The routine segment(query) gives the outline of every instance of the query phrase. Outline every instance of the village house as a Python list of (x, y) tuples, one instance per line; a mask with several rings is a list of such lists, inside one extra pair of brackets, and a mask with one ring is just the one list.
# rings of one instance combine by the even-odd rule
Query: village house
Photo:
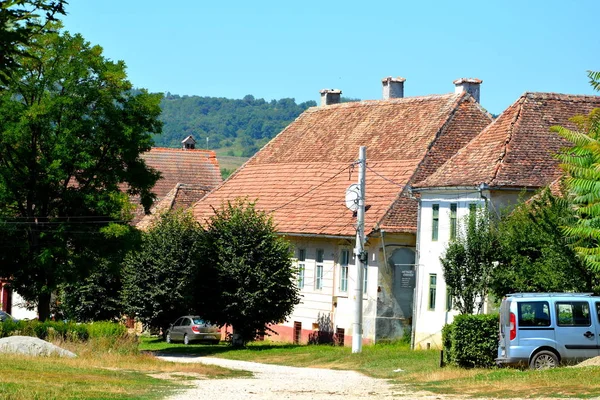
[(345, 190), (357, 180), (356, 162), (360, 145), (367, 148), (365, 234), (367, 238), (368, 264), (364, 274), (363, 341), (367, 343), (385, 339), (394, 339), (410, 334), (412, 326), (418, 203), (406, 190), (407, 185), (422, 182), (492, 122), (492, 117), (478, 104), (480, 79), (460, 79), (455, 82), (455, 93), (404, 98), (404, 78), (384, 78), (382, 100), (340, 103), (341, 90), (321, 90), (321, 106), (308, 109), (248, 161), (220, 186), (194, 205), (193, 211), (197, 220), (205, 222), (223, 202), (241, 197), (256, 202), (256, 208), (271, 213), (279, 233), (290, 240), (295, 250), (295, 266), (302, 300), (289, 319), (273, 328), (278, 334), (273, 340), (305, 342), (315, 330), (333, 331), (347, 344), (351, 343), (354, 301), (352, 297), (357, 275), (353, 253), (356, 231), (356, 215), (345, 206)]
[(478, 207), (487, 207), (492, 211), (498, 213), (504, 208), (514, 204), (520, 199), (526, 199), (558, 179), (562, 175), (555, 154), (570, 144), (556, 133), (550, 132), (550, 127), (555, 125), (576, 128), (569, 120), (573, 116), (587, 114), (594, 108), (600, 107), (600, 97), (568, 95), (551, 93), (525, 93), (509, 107), (491, 124), (427, 178), (412, 185), (412, 192), (419, 197), (419, 212), (417, 250), (417, 276), (414, 335), (414, 348), (441, 347), (441, 330), (444, 324), (452, 321), (457, 312), (453, 310), (444, 279), (440, 261), (450, 240), (457, 234), (461, 220)]
[[(155, 147), (141, 156), (149, 167), (160, 172), (161, 176), (151, 191), (156, 195), (156, 199), (149, 215), (145, 214), (141, 204), (135, 209), (132, 224), (143, 230), (148, 228), (155, 217), (166, 210), (180, 208), (187, 208), (203, 197), (211, 190), (222, 183), (222, 179), (215, 151), (195, 149), (195, 140), (191, 135), (182, 141), (182, 147), (178, 149)], [(18, 319), (30, 319), (37, 318), (37, 311), (17, 293), (9, 289), (9, 280), (0, 279), (0, 308)], [(137, 198), (131, 201), (138, 202)]]

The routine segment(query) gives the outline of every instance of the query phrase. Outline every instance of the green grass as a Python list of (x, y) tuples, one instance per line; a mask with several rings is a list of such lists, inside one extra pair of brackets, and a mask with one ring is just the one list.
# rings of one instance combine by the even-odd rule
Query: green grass
[(153, 378), (141, 372), (109, 369), (71, 365), (62, 359), (54, 358), (34, 358), (11, 356), (4, 356), (0, 366), (0, 393), (2, 399), (10, 400), (33, 399), (158, 399), (171, 392), (180, 386), (167, 380)]
[(201, 378), (223, 378), (252, 375), (244, 371), (234, 371), (219, 367), (190, 363), (173, 363), (159, 360), (152, 354), (137, 351), (138, 340), (125, 337), (117, 338), (98, 337), (85, 342), (76, 342), (60, 341), (55, 343), (77, 354), (77, 358), (39, 357), (27, 357), (15, 355), (2, 354), (0, 366), (0, 399), (7, 400), (52, 399), (79, 399), (83, 400), (118, 399), (162, 399), (176, 390), (184, 387), (189, 380)]
[[(155, 339), (145, 339), (139, 346), (143, 349), (172, 354), (182, 353), (293, 366), (355, 370), (376, 378), (389, 379), (393, 383), (405, 385), (415, 390), (424, 390), (439, 394), (459, 394), (471, 397), (522, 398), (549, 397), (561, 398), (568, 397), (587, 398), (600, 396), (600, 367), (570, 368), (565, 367), (544, 371), (536, 371), (513, 369), (463, 369), (452, 367), (439, 368), (440, 352), (435, 350), (412, 351), (406, 344), (380, 344), (372, 346), (365, 346), (360, 354), (352, 354), (349, 347), (319, 346), (310, 346), (261, 342), (251, 343), (246, 349), (234, 349), (224, 344), (216, 346), (190, 345), (170, 345)], [(393, 372), (399, 369), (403, 371)]]

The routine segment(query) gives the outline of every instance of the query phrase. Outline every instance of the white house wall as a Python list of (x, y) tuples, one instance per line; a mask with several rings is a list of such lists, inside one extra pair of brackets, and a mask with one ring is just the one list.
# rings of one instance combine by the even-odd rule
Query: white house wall
[[(295, 257), (298, 257), (298, 249), (305, 249), (305, 256), (304, 287), (300, 290), (301, 302), (295, 307), (292, 315), (282, 326), (293, 327), (295, 322), (301, 322), (303, 330), (316, 328), (319, 318), (325, 316), (331, 319), (334, 333), (338, 327), (344, 329), (345, 335), (353, 335), (352, 326), (354, 319), (354, 292), (356, 285), (357, 270), (353, 253), (354, 241), (343, 239), (328, 239), (288, 237), (295, 249)], [(369, 258), (367, 272), (367, 289), (363, 297), (363, 339), (367, 342), (374, 341), (377, 301), (377, 282), (379, 253), (376, 246), (367, 246), (366, 249), (369, 253)], [(346, 291), (340, 290), (340, 280), (341, 268), (340, 261), (342, 249), (346, 249), (351, 253), (348, 268), (348, 286)], [(318, 249), (322, 249), (324, 253), (323, 268), (323, 289), (315, 289), (316, 259)]]
[[(457, 223), (459, 227), (469, 213), (471, 203), (481, 207), (485, 206), (485, 200), (479, 191), (446, 191), (439, 193), (426, 192), (421, 193), (420, 208), (420, 215), (418, 224), (417, 263), (417, 287), (415, 299), (415, 319), (413, 337), (414, 348), (441, 348), (441, 331), (444, 325), (451, 322), (457, 311), (447, 309), (447, 291), (440, 259), (444, 254), (450, 240), (450, 208), (452, 203), (457, 204)], [(433, 240), (433, 204), (439, 205), (438, 235), (437, 240)], [(430, 278), (433, 274), (436, 278), (435, 297), (435, 308), (430, 308)]]

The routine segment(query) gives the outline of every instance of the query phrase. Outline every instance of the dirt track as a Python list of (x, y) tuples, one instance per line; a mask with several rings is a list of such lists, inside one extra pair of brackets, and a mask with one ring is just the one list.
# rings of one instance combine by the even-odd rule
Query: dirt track
[(193, 386), (169, 398), (169, 400), (179, 400), (202, 399), (213, 397), (238, 399), (242, 400), (249, 399), (279, 400), (284, 399), (299, 400), (337, 398), (346, 400), (373, 399), (411, 398), (418, 399), (438, 399), (442, 397), (428, 393), (420, 393), (408, 392), (404, 387), (390, 384), (385, 380), (371, 378), (354, 371), (333, 370), (312, 368), (302, 368), (273, 365), (206, 357), (159, 357), (164, 360), (175, 362), (196, 362), (220, 366), (231, 369), (250, 371), (255, 375), (249, 378), (215, 379), (193, 381)]

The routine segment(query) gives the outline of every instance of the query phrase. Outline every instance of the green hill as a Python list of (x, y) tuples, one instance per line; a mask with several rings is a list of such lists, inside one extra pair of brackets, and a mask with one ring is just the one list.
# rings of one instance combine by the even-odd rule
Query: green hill
[(179, 147), (184, 138), (191, 134), (196, 140), (198, 148), (207, 148), (217, 150), (220, 155), (244, 157), (250, 157), (272, 138), (309, 107), (316, 106), (316, 102), (312, 101), (296, 104), (294, 99), (289, 98), (267, 101), (263, 99), (255, 99), (252, 95), (248, 95), (241, 99), (233, 99), (210, 97), (173, 95), (168, 92), (161, 102), (162, 111), (163, 133), (154, 138), (156, 146), (169, 147)]

